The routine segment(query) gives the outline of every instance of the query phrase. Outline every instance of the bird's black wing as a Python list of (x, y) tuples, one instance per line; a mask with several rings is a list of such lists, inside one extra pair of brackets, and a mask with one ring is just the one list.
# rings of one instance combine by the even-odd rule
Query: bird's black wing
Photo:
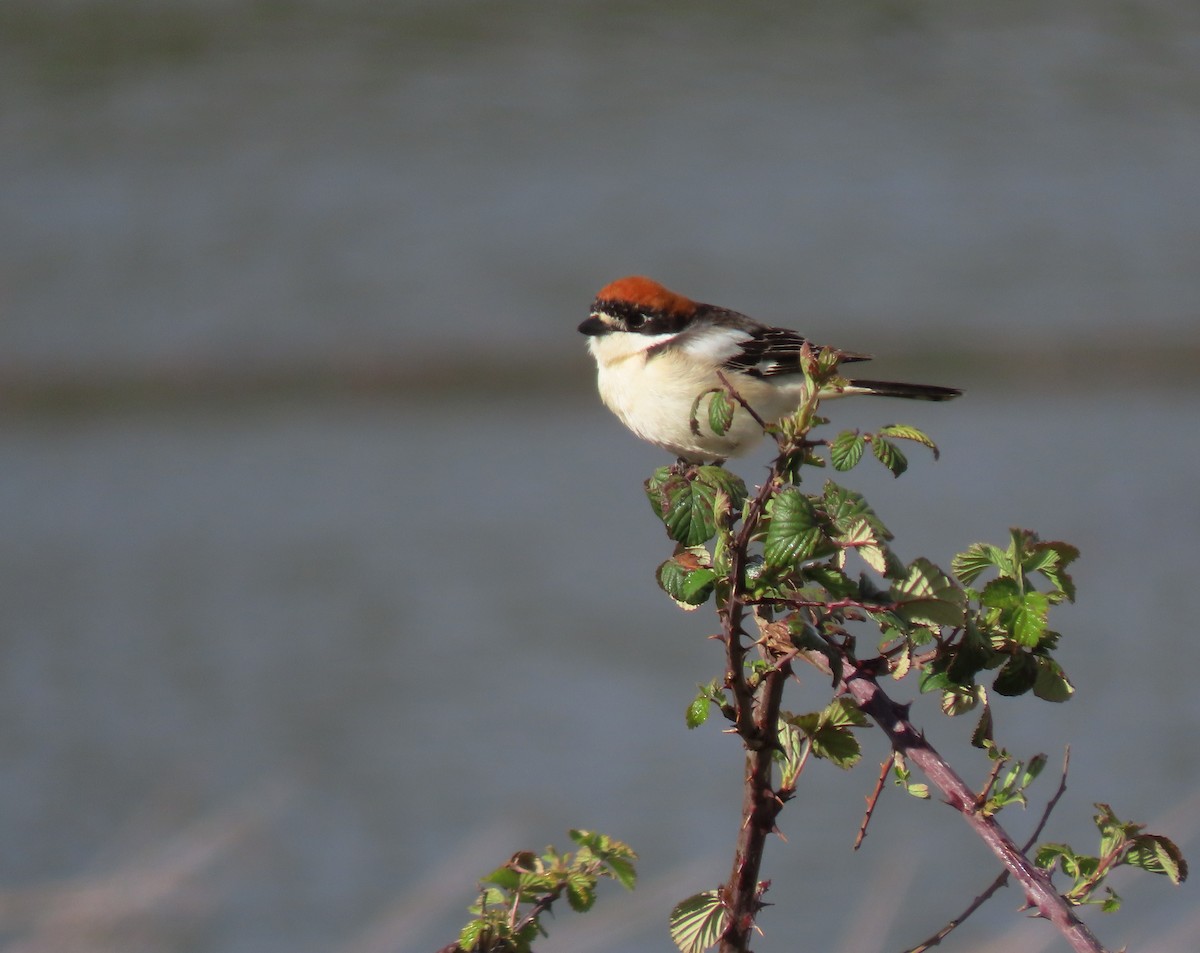
[[(725, 362), (725, 366), (733, 370), (764, 378), (802, 373), (801, 352), (806, 339), (797, 332), (783, 328), (759, 326), (748, 330), (750, 336), (739, 343), (738, 352)], [(850, 352), (840, 352), (842, 362), (866, 361), (870, 359), (869, 355)], [(817, 352), (824, 351), (825, 347), (808, 342), (811, 348)]]

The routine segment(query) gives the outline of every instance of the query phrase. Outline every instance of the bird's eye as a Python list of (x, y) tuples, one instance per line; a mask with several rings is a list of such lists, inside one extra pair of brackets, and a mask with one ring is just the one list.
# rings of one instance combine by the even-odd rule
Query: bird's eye
[(632, 330), (637, 330), (641, 328), (646, 324), (648, 317), (644, 314), (636, 312), (629, 315), (626, 321), (627, 327)]

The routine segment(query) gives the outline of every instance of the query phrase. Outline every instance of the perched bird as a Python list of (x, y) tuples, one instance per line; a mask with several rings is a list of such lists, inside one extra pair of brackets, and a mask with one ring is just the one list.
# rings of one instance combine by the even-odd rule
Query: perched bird
[[(763, 436), (760, 425), (739, 408), (727, 433), (717, 434), (708, 426), (706, 405), (702, 403), (693, 429), (693, 407), (699, 394), (722, 386), (719, 371), (754, 412), (770, 423), (795, 410), (805, 399), (801, 352), (805, 339), (795, 331), (764, 325), (738, 312), (691, 300), (643, 276), (628, 276), (604, 286), (592, 304), (590, 316), (578, 326), (598, 366), (598, 386), (603, 402), (638, 436), (690, 462), (720, 461), (751, 449)], [(959, 396), (960, 390), (939, 386), (856, 379), (821, 394), (822, 398), (861, 394), (939, 401)], [(840, 362), (864, 361), (869, 355), (841, 351)], [(824, 349), (809, 343), (816, 352)]]

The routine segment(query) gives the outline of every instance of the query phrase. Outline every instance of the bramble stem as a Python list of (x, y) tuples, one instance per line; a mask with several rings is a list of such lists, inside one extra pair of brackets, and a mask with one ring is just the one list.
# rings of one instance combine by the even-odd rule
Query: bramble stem
[(977, 812), (976, 795), (908, 719), (907, 708), (893, 701), (879, 686), (873, 673), (843, 656), (843, 671), (848, 673), (841, 684), (842, 690), (853, 698), (861, 710), (875, 721), (888, 736), (894, 749), (918, 767), (1001, 861), (1010, 875), (1022, 886), (1028, 903), (1042, 916), (1050, 920), (1077, 953), (1105, 953), (1104, 948), (1086, 925), (1078, 919), (1069, 903), (1056, 891), (1047, 874), (1033, 864), (994, 818)]

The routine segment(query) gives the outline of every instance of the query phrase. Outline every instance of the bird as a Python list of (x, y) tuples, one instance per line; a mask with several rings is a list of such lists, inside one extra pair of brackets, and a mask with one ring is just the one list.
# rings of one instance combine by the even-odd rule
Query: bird
[[(692, 300), (647, 277), (635, 274), (612, 281), (597, 292), (588, 317), (578, 326), (598, 367), (597, 383), (602, 402), (638, 437), (674, 454), (682, 464), (718, 463), (751, 450), (763, 438), (763, 429), (752, 415), (737, 410), (726, 433), (717, 433), (708, 426), (706, 405), (695, 403), (704, 392), (725, 388), (722, 375), (740, 398), (765, 422), (773, 422), (795, 411), (807, 398), (801, 353), (807, 339), (794, 330), (766, 325), (731, 309)], [(959, 397), (961, 390), (943, 386), (851, 378), (821, 392), (821, 399), (858, 394), (938, 401)], [(840, 363), (867, 361), (871, 355), (838, 350)], [(807, 342), (814, 353), (827, 348)]]

